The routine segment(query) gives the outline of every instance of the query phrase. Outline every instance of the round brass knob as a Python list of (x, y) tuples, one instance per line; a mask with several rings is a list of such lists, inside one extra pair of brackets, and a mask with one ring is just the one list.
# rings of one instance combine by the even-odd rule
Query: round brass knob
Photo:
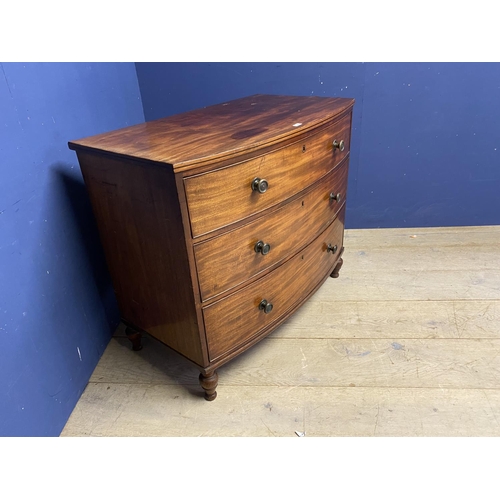
[(338, 247), (337, 245), (332, 246), (331, 244), (328, 244), (327, 248), (327, 252), (332, 252), (334, 255), (337, 251)]
[(330, 200), (339, 202), (340, 203), (342, 197), (340, 192), (336, 194), (332, 192), (329, 196)]
[(337, 148), (342, 152), (345, 149), (344, 140), (340, 140), (340, 142), (336, 140), (334, 140), (333, 143), (333, 147), (334, 149)]
[(263, 256), (264, 255), (268, 254), (271, 248), (271, 246), (270, 245), (259, 240), (256, 244), (254, 248), (255, 252), (258, 253), (260, 252)]
[(252, 190), (257, 191), (260, 193), (264, 193), (267, 191), (268, 187), (268, 181), (264, 179), (256, 178), (251, 183)]
[(273, 304), (264, 299), (260, 302), (259, 307), (259, 309), (262, 310), (267, 314), (271, 312), (273, 308)]

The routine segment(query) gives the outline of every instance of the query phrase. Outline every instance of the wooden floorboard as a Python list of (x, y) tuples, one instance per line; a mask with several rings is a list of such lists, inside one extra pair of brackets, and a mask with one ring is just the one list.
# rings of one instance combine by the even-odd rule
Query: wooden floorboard
[(352, 268), (348, 263), (348, 254), (345, 258), (346, 264), (342, 274), (338, 279), (338, 284), (333, 284), (327, 281), (325, 286), (330, 289), (333, 296), (339, 293), (341, 286), (343, 300), (360, 300), (367, 301), (384, 299), (392, 301), (411, 300), (500, 300), (500, 269), (471, 271), (464, 272), (453, 270), (396, 270), (377, 273), (373, 271), (359, 271)]
[(499, 226), (480, 226), (476, 227), (424, 228), (365, 229), (345, 230), (345, 244), (346, 248), (362, 247), (368, 250), (374, 248), (386, 247), (397, 248), (408, 247), (415, 248), (419, 247), (438, 248), (459, 247), (463, 249), (471, 246), (478, 247), (500, 243), (500, 235)]
[(469, 301), (465, 300), (449, 301), (356, 301), (336, 302), (331, 299), (330, 289), (325, 286), (318, 291), (313, 300), (307, 303), (279, 329), (272, 336), (283, 338), (441, 338), (500, 338), (499, 328), (500, 322), (500, 300), (485, 300)]
[[(246, 386), (300, 386), (337, 387), (360, 386), (365, 387), (494, 388), (499, 387), (500, 375), (500, 339), (402, 339), (284, 339), (271, 336), (262, 341), (252, 349), (220, 368), (219, 376), (227, 385)], [(131, 351), (126, 339), (113, 339), (91, 378), (91, 382), (98, 383), (163, 384), (172, 385), (197, 383), (198, 371), (188, 366), (180, 356), (153, 340), (139, 354)]]
[(205, 402), (197, 385), (187, 391), (179, 386), (144, 384), (100, 384), (90, 383), (62, 436), (278, 436), (289, 437), (296, 436), (295, 432), (304, 432), (307, 436), (500, 436), (500, 390), (434, 389), (298, 387), (292, 388), (278, 387), (228, 386), (222, 383), (216, 400), (211, 405)]
[(198, 372), (179, 355), (146, 335), (142, 352), (132, 352), (120, 326), (97, 366), (61, 436), (296, 436), (295, 432), (305, 432), (307, 436), (500, 436), (500, 226), (477, 227), (346, 230), (344, 266), (338, 279), (328, 280), (304, 306), (269, 337), (219, 370), (218, 398), (210, 404), (203, 399), (197, 382)]

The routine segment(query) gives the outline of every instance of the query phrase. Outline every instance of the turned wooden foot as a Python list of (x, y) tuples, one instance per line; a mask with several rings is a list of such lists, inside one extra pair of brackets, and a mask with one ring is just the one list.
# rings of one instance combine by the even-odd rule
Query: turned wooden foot
[(330, 277), (334, 278), (338, 278), (339, 276), (339, 272), (343, 264), (343, 260), (344, 259), (340, 258), (337, 264), (333, 270), (330, 276)]
[(217, 396), (216, 390), (218, 383), (218, 375), (216, 371), (209, 373), (206, 375), (200, 374), (199, 379), (201, 387), (206, 391), (204, 396), (207, 401), (213, 401)]
[(129, 340), (130, 340), (132, 344), (132, 348), (134, 351), (138, 351), (142, 349), (141, 338), (142, 340), (142, 335), (138, 332), (127, 326), (125, 332), (128, 339)]
[(344, 247), (342, 247), (340, 251), (339, 257), (340, 257), (335, 267), (330, 275), (330, 277), (334, 278), (338, 278), (339, 276), (339, 272), (343, 264), (343, 261), (342, 256), (344, 252)]

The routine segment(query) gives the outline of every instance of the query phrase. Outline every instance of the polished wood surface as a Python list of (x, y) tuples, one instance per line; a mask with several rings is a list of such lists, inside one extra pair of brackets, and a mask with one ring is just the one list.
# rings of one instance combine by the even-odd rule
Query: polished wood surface
[[(338, 255), (342, 246), (345, 209), (343, 207), (338, 216), (326, 230), (303, 250), (271, 273), (237, 292), (203, 309), (210, 360), (214, 361), (219, 357), (249, 340), (281, 317), (287, 314), (293, 305), (324, 279), (338, 259)], [(273, 309), (267, 314), (259, 308), (259, 303), (264, 299), (273, 304)], [(327, 251), (327, 244), (337, 245), (338, 249), (337, 254)]]
[(340, 269), (342, 268), (343, 264), (343, 260), (344, 259), (340, 258), (336, 266), (332, 272), (330, 276), (330, 277), (334, 278), (338, 278), (339, 277)]
[[(303, 304), (340, 265), (345, 210), (353, 99), (258, 95), (69, 143), (70, 148), (76, 150), (97, 222), (123, 321), (134, 350), (141, 349), (141, 337), (150, 334), (186, 358), (201, 372), (200, 381), (206, 400), (213, 401), (217, 394), (218, 368), (243, 352), (269, 334)], [(268, 188), (259, 193), (250, 187), (256, 177), (267, 179)], [(271, 245), (271, 253), (257, 253), (254, 246), (260, 240)], [(262, 303), (268, 314), (258, 307), (264, 297), (273, 302), (273, 307)]]
[(278, 143), (286, 138), (301, 134), (305, 130), (312, 129), (343, 113), (354, 105), (354, 99), (271, 95), (254, 95), (192, 111), (70, 142), (69, 146), (73, 149), (89, 149), (173, 165), (176, 171), (182, 171), (201, 163), (232, 156), (236, 157), (240, 154)]
[(199, 378), (200, 384), (202, 388), (203, 388), (205, 392), (204, 396), (207, 401), (213, 401), (217, 396), (216, 390), (218, 383), (218, 375), (216, 371), (210, 371), (208, 374), (200, 373)]
[(146, 331), (200, 365), (206, 364), (205, 344), (201, 342), (192, 287), (189, 284), (190, 268), (175, 185), (171, 169), (79, 151), (78, 158), (97, 223), (122, 318), (136, 328)]
[[(346, 198), (348, 166), (348, 158), (307, 190), (279, 209), (234, 230), (194, 246), (202, 301), (207, 300), (260, 274), (278, 265), (282, 260), (296, 252), (326, 227), (336, 215)], [(270, 244), (271, 249), (267, 255), (255, 252), (255, 246), (258, 240)], [(340, 196), (341, 201), (331, 200), (329, 196), (332, 192)]]
[[(263, 156), (258, 157), (239, 164), (200, 175), (185, 178), (185, 187), (193, 237), (201, 235), (243, 219), (254, 213), (260, 213), (297, 193), (311, 185), (337, 165), (349, 152), (351, 114), (347, 114), (330, 127), (317, 134), (306, 137), (301, 141)], [(264, 194), (252, 190), (251, 183), (256, 178), (266, 179), (270, 185)], [(343, 151), (332, 147), (333, 140), (344, 140), (345, 147)]]

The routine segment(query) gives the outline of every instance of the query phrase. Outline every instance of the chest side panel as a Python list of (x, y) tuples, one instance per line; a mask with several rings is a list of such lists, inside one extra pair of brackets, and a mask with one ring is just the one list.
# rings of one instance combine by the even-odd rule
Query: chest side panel
[(124, 320), (154, 336), (197, 364), (204, 365), (206, 348), (200, 338), (200, 331), (197, 319), (189, 259), (173, 171), (167, 166), (158, 166), (79, 151), (78, 157), (93, 209), (121, 313)]

